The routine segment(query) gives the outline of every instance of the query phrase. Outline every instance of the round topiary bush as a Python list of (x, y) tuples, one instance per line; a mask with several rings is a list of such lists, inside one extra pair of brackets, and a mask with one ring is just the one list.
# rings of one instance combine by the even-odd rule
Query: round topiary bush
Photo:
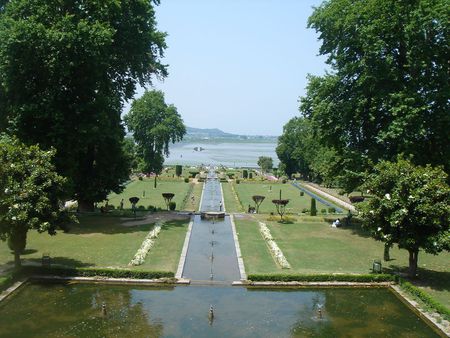
[(169, 205), (169, 209), (170, 211), (174, 211), (176, 208), (176, 202), (170, 202)]

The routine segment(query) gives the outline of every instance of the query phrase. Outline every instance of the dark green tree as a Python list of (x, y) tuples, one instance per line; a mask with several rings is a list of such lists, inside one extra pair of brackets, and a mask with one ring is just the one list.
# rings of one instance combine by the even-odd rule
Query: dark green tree
[(111, 190), (116, 192), (120, 191), (122, 182), (128, 178), (129, 166), (122, 147), (124, 132), (120, 116), (123, 103), (133, 97), (137, 83), (144, 86), (150, 83), (152, 75), (163, 76), (167, 75), (166, 68), (159, 61), (165, 47), (165, 34), (156, 30), (155, 13), (150, 1), (130, 1), (124, 0), (86, 1), (78, 0), (62, 2), (53, 0), (10, 0), (0, 13), (0, 104), (0, 127), (15, 135), (28, 144), (39, 143), (44, 150), (54, 147), (57, 151), (54, 159), (57, 171), (68, 179), (68, 194), (77, 198), (81, 207), (92, 210), (94, 201), (103, 200)]
[(26, 246), (27, 233), (31, 228), (41, 232), (46, 232), (52, 235), (56, 234), (56, 228), (63, 228), (69, 221), (75, 221), (65, 210), (60, 207), (65, 179), (56, 173), (52, 160), (55, 154), (55, 150), (45, 151), (40, 150), (38, 146), (26, 146), (16, 139), (0, 135), (0, 240), (7, 241), (14, 254), (15, 267), (20, 267), (21, 263), (20, 256)]
[(398, 154), (407, 154), (415, 164), (443, 165), (447, 173), (450, 169), (450, 120), (448, 95), (450, 91), (449, 72), (449, 21), (448, 0), (399, 1), (391, 0), (329, 0), (318, 7), (310, 18), (308, 25), (316, 30), (322, 43), (320, 54), (328, 57), (327, 62), (332, 70), (322, 77), (310, 77), (306, 96), (301, 101), (301, 110), (312, 122), (315, 133), (323, 144), (335, 150), (338, 156), (343, 174), (341, 178), (346, 190), (350, 191), (362, 183), (364, 171), (368, 171), (381, 159), (394, 161)]
[(270, 157), (264, 156), (260, 156), (257, 163), (260, 168), (261, 168), (262, 172), (266, 172), (272, 169), (273, 167), (273, 159)]
[(182, 175), (182, 165), (176, 165), (175, 168), (176, 176), (179, 177)]
[(363, 225), (369, 230), (375, 239), (384, 242), (387, 247), (398, 244), (399, 248), (409, 250), (409, 276), (416, 277), (419, 250), (432, 254), (437, 254), (443, 250), (450, 251), (450, 186), (446, 183), (447, 175), (441, 168), (416, 166), (407, 160), (400, 159), (395, 162), (382, 161), (375, 168), (373, 173), (367, 176), (364, 186), (369, 190), (372, 197), (366, 202), (358, 204)]
[(316, 216), (317, 214), (316, 199), (312, 198), (311, 198), (310, 215), (312, 216)]

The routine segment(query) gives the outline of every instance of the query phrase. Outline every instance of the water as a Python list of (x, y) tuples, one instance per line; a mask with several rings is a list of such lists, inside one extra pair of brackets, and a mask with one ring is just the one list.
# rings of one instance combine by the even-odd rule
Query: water
[[(180, 286), (169, 288), (157, 288), (128, 285), (74, 284), (36, 284), (25, 286), (15, 295), (0, 304), (0, 337), (211, 337), (410, 337), (439, 337), (434, 332), (387, 289), (257, 289), (237, 287)], [(211, 304), (214, 309), (214, 320), (210, 323), (208, 311)], [(317, 308), (323, 305), (323, 319), (318, 319)], [(106, 315), (102, 315), (101, 306), (106, 303)]]
[[(274, 166), (277, 168), (279, 161), (275, 151), (277, 143), (252, 143), (242, 142), (216, 143), (202, 142), (200, 141), (195, 143), (178, 143), (170, 147), (170, 155), (165, 161), (166, 164), (197, 165), (203, 164), (222, 165), (230, 167), (258, 167), (257, 163), (259, 156), (267, 156), (272, 158), (274, 162)], [(195, 151), (194, 147), (203, 147), (204, 151)]]
[[(223, 219), (201, 219), (200, 215), (195, 215), (191, 235), (182, 276), (189, 279), (206, 281), (207, 280), (232, 282), (232, 281), (241, 279), (238, 267), (237, 258), (230, 220), (228, 215)], [(211, 211), (215, 212), (222, 211), (221, 202), (223, 206), (220, 183), (215, 173), (210, 172), (204, 186), (201, 205), (201, 211), (206, 212)]]

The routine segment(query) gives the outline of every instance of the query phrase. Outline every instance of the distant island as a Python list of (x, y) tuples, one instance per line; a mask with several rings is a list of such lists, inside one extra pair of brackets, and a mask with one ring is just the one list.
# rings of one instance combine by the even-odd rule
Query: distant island
[(278, 136), (250, 135), (241, 135), (229, 133), (223, 131), (217, 128), (207, 129), (198, 128), (190, 127), (186, 127), (187, 132), (183, 140), (185, 142), (189, 142), (201, 140), (204, 141), (228, 141), (226, 142), (234, 141), (247, 142), (245, 141), (258, 142), (277, 142)]

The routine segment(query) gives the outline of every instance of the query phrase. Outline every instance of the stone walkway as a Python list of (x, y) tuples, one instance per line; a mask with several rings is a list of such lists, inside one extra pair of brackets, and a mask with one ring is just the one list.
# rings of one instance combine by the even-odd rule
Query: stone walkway
[(315, 193), (322, 196), (327, 199), (340, 206), (353, 212), (356, 212), (356, 208), (353, 205), (346, 202), (321, 190), (307, 183), (303, 182), (302, 181), (301, 185), (307, 189), (310, 190)]

